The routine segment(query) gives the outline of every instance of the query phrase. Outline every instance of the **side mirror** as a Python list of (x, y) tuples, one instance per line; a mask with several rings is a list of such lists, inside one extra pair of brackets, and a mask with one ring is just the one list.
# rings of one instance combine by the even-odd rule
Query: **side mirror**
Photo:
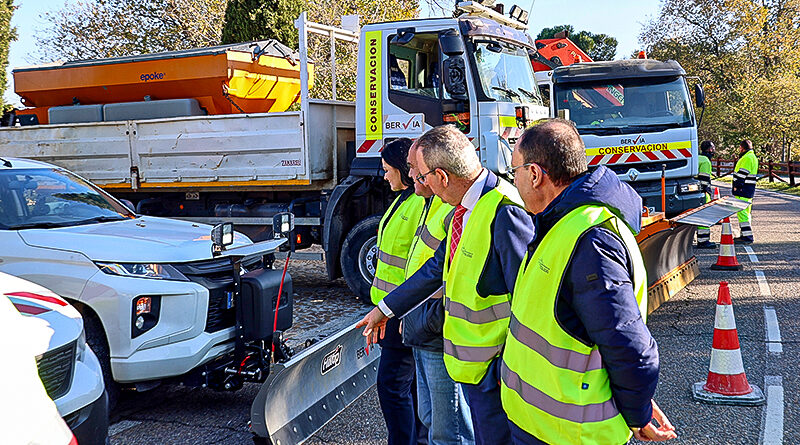
[(439, 45), (443, 54), (450, 56), (456, 56), (464, 54), (465, 50), (463, 40), (460, 34), (456, 31), (452, 29), (448, 29), (439, 33)]
[(443, 78), (445, 90), (452, 98), (465, 101), (468, 100), (466, 77), (466, 66), (462, 56), (452, 56), (444, 60), (443, 65)]
[(212, 229), (211, 233), (212, 249), (212, 253), (218, 253), (224, 251), (227, 246), (233, 244), (234, 238), (234, 228), (233, 223), (228, 222), (215, 225)]
[(694, 90), (695, 94), (695, 98), (697, 107), (702, 108), (706, 107), (705, 106), (705, 100), (704, 91), (701, 84), (696, 84)]
[(133, 213), (136, 213), (134, 204), (129, 200), (125, 199), (119, 199), (120, 202), (129, 210)]
[(289, 212), (281, 212), (273, 216), (273, 233), (275, 238), (284, 237), (289, 237), (290, 233), (293, 231), (295, 226), (294, 221), (294, 217), (293, 213)]

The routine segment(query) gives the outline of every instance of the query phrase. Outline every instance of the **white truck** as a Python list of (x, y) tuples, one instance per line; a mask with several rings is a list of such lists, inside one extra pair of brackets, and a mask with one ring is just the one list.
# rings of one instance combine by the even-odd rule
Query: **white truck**
[[(656, 211), (664, 211), (669, 217), (701, 205), (706, 201), (697, 177), (698, 159), (697, 120), (683, 68), (675, 61), (662, 62), (650, 59), (633, 59), (602, 62), (585, 62), (556, 67), (553, 71), (540, 71), (536, 73), (539, 84), (548, 96), (552, 115), (567, 115), (575, 123), (585, 143), (587, 159), (590, 168), (603, 164), (618, 174), (621, 179), (630, 183), (642, 197), (645, 205)], [(698, 107), (704, 107), (704, 94), (699, 83), (695, 88), (695, 96)], [(665, 208), (662, 209), (662, 174), (665, 180)]]
[[(416, 138), (432, 126), (453, 122), (472, 140), (484, 165), (499, 174), (507, 173), (514, 143), (527, 122), (549, 115), (537, 88), (528, 54), (534, 48), (518, 7), (508, 16), (469, 0), (459, 4), (459, 17), (379, 23), (342, 29), (308, 22), (304, 13), (296, 23), (300, 33), (300, 111), (218, 115), (68, 124), (35, 125), (0, 129), (0, 156), (26, 157), (53, 163), (82, 175), (119, 198), (132, 201), (138, 213), (209, 223), (229, 221), (255, 241), (271, 238), (272, 215), (282, 211), (293, 212), (297, 228), (291, 241), (298, 250), (321, 243), (329, 279), (343, 276), (355, 294), (366, 299), (373, 278), (377, 223), (393, 197), (382, 178), (380, 150), (387, 142), (400, 137)], [(330, 37), (335, 45), (358, 43), (357, 102), (335, 100), (321, 100), (310, 98), (307, 47), (309, 33)], [(153, 79), (141, 85), (142, 96), (162, 79)], [(109, 60), (103, 64), (126, 63), (131, 59)], [(178, 75), (164, 68), (164, 80)], [(324, 259), (311, 253), (306, 258)]]

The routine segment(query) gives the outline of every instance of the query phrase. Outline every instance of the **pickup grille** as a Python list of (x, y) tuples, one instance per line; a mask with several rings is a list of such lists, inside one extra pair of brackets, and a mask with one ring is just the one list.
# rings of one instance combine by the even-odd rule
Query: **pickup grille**
[[(229, 258), (221, 258), (173, 265), (189, 279), (209, 289), (209, 300), (205, 331), (211, 333), (235, 326), (235, 307), (227, 308), (228, 302), (228, 293), (233, 291), (233, 273)], [(248, 271), (260, 267), (260, 259), (256, 258), (244, 264), (243, 267)]]
[(58, 399), (69, 391), (71, 384), (75, 354), (76, 341), (66, 345), (44, 353), (36, 358), (39, 375), (49, 397), (54, 400)]

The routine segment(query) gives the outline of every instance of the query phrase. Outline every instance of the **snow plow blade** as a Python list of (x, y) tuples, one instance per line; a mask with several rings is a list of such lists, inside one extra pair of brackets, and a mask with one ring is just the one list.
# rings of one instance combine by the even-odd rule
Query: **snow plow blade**
[(366, 342), (361, 329), (356, 329), (354, 324), (328, 338), (303, 350), (286, 362), (275, 365), (270, 375), (259, 391), (251, 407), (251, 431), (258, 437), (274, 445), (290, 445), (303, 443), (349, 405), (355, 401), (376, 383), (377, 370), (380, 347), (370, 348), (367, 355)]
[(699, 267), (694, 252), (694, 237), (697, 225), (711, 227), (726, 217), (730, 216), (746, 207), (749, 203), (732, 197), (725, 197), (688, 211), (670, 220), (665, 219), (661, 213), (650, 217), (643, 217), (643, 226), (641, 232), (636, 236), (644, 261), (648, 278), (648, 313), (652, 312), (692, 281), (699, 273)]

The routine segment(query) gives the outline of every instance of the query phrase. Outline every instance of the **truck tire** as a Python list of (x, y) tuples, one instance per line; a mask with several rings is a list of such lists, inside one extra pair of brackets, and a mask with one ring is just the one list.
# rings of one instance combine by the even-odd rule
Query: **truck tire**
[(343, 275), (349, 287), (359, 299), (366, 303), (371, 303), (370, 290), (375, 273), (378, 253), (377, 244), (377, 232), (382, 215), (373, 215), (357, 223), (350, 231), (346, 237), (342, 246), (340, 262)]
[(119, 397), (121, 389), (119, 384), (113, 380), (110, 364), (110, 351), (104, 330), (100, 321), (94, 314), (86, 310), (82, 312), (84, 321), (84, 327), (86, 334), (86, 339), (87, 343), (97, 357), (101, 367), (105, 387), (108, 398), (108, 408), (110, 412), (115, 407)]

